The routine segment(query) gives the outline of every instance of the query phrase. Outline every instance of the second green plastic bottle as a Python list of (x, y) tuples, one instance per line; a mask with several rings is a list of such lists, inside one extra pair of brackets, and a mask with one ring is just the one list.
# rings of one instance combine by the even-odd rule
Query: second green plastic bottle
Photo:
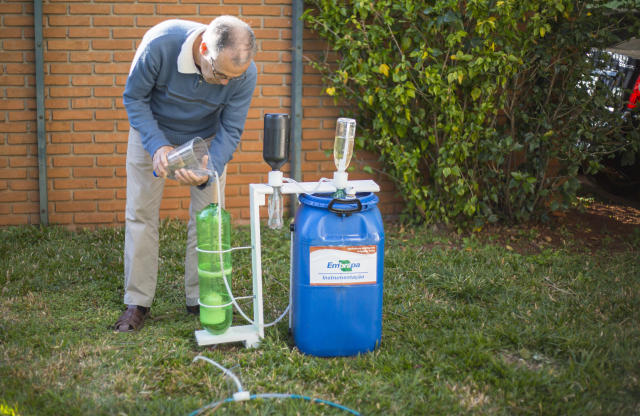
[[(223, 279), (223, 271), (230, 288), (231, 284), (232, 265), (230, 252), (222, 253), (222, 265), (220, 253), (210, 253), (198, 251), (198, 261), (200, 308), (200, 321), (204, 328), (212, 334), (222, 334), (231, 326), (233, 307)], [(209, 251), (222, 251), (230, 249), (230, 217), (227, 211), (220, 208), (218, 204), (211, 203), (196, 215), (197, 241), (199, 249)], [(219, 232), (219, 220), (221, 220), (221, 240)]]

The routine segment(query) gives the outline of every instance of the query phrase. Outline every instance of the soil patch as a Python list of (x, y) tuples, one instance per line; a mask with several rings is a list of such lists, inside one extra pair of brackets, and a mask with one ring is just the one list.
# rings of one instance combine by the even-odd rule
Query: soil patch
[(587, 203), (582, 207), (561, 213), (556, 213), (548, 223), (532, 223), (513, 226), (489, 226), (479, 233), (481, 239), (493, 240), (497, 244), (504, 245), (507, 249), (523, 253), (536, 252), (546, 248), (567, 248), (579, 250), (585, 249), (589, 251), (604, 249), (615, 251), (621, 251), (640, 248), (640, 209), (631, 206), (597, 202)]

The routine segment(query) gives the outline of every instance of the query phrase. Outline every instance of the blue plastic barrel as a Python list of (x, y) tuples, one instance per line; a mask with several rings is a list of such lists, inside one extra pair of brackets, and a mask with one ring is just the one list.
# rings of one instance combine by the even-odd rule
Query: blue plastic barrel
[(298, 197), (301, 204), (294, 220), (292, 286), (292, 329), (295, 344), (301, 352), (311, 355), (328, 357), (335, 356), (348, 356), (372, 351), (380, 344), (382, 328), (384, 237), (382, 218), (377, 207), (378, 199), (373, 193), (358, 193), (355, 199), (337, 200), (329, 194), (303, 194)]

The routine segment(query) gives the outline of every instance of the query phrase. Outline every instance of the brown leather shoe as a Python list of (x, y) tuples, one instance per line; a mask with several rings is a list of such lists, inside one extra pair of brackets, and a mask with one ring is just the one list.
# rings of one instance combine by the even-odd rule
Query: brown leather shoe
[(122, 313), (120, 317), (113, 327), (114, 330), (118, 332), (131, 332), (136, 331), (142, 328), (145, 320), (149, 314), (150, 308), (134, 305), (128, 305), (126, 310)]

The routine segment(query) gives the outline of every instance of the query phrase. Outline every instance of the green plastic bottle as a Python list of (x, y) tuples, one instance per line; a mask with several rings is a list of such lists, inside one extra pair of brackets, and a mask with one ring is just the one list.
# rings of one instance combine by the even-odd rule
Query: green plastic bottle
[[(200, 308), (200, 321), (204, 328), (212, 334), (222, 334), (231, 326), (233, 307), (223, 279), (223, 270), (230, 288), (231, 282), (232, 265), (230, 252), (222, 253), (222, 266), (220, 253), (207, 253), (200, 250), (213, 251), (221, 251), (230, 249), (230, 217), (227, 211), (220, 208), (218, 204), (211, 203), (196, 215), (197, 238), (198, 246), (198, 261)], [(221, 238), (219, 232), (219, 219), (222, 223)]]

